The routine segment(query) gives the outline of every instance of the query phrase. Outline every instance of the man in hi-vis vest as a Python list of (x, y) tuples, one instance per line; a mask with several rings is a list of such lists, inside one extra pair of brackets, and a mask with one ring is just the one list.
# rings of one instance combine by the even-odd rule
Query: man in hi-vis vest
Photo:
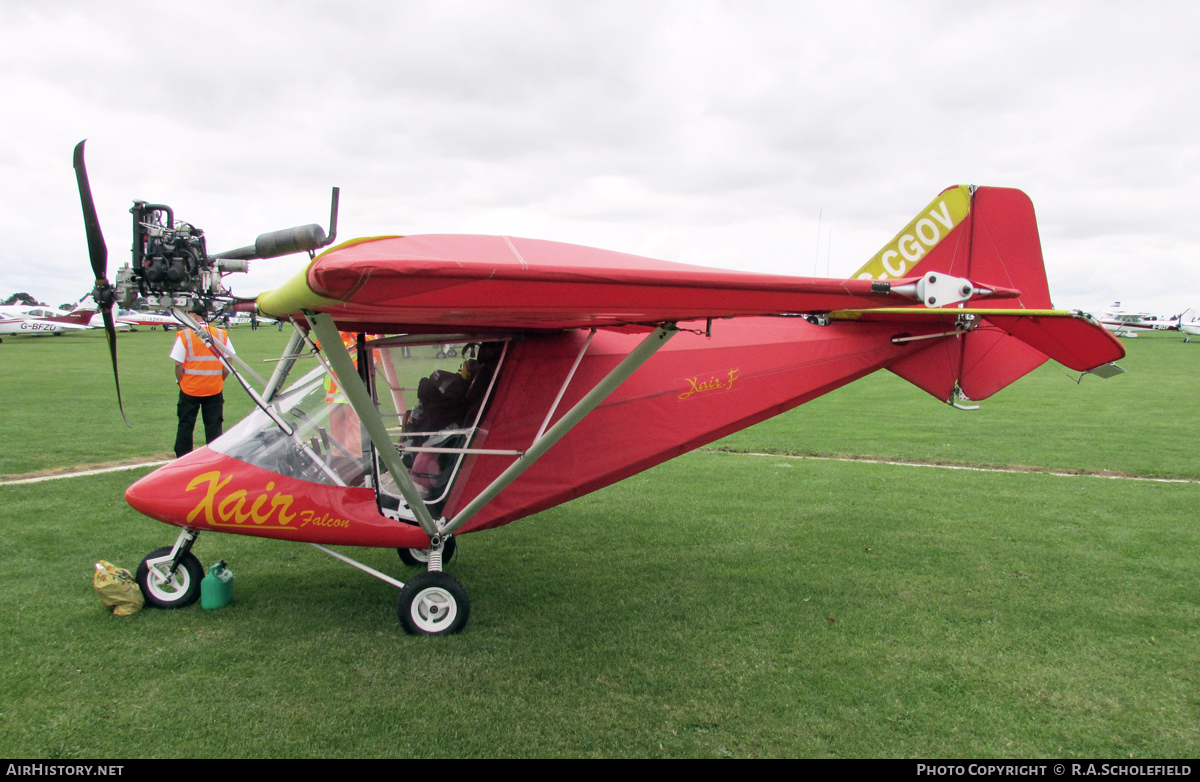
[[(202, 414), (205, 430), (206, 443), (210, 443), (222, 434), (223, 412), (223, 384), (229, 370), (213, 353), (203, 339), (189, 329), (180, 329), (170, 355), (175, 362), (175, 373), (180, 392), (177, 409), (178, 421), (175, 453), (178, 458), (193, 450), (193, 434), (198, 412)], [(231, 355), (235, 352), (226, 331), (211, 325), (205, 325), (204, 330)]]

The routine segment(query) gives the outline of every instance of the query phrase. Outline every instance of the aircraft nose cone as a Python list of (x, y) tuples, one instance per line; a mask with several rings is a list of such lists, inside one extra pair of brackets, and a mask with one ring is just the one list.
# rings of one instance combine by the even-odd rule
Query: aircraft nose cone
[(195, 502), (187, 493), (187, 485), (196, 476), (227, 458), (207, 448), (202, 448), (167, 464), (133, 483), (125, 492), (125, 499), (130, 506), (140, 513), (160, 521), (181, 526), (187, 524), (187, 516)]
[(155, 500), (162, 496), (162, 486), (164, 482), (162, 473), (165, 468), (161, 468), (138, 480), (127, 489), (125, 493), (126, 502), (138, 512), (153, 518), (158, 518), (158, 504)]

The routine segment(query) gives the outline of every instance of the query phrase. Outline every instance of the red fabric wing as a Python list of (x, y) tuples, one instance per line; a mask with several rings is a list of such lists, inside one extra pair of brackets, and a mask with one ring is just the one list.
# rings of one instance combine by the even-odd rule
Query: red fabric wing
[(885, 294), (871, 294), (871, 281), (800, 278), (721, 270), (675, 263), (563, 243), (497, 236), (430, 235), (386, 238), (347, 245), (324, 254), (308, 269), (309, 286), (319, 295), (346, 303), (322, 308), (342, 323), (388, 323), (392, 325), (475, 328), (556, 329), (816, 311), (880, 305), (889, 301)]

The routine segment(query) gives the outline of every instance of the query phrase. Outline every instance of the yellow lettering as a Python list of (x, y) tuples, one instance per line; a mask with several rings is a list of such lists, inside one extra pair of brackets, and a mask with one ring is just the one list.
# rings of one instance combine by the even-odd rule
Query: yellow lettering
[(697, 378), (693, 377), (685, 380), (691, 385), (691, 389), (679, 395), (679, 400), (685, 400), (687, 399), (699, 390), (696, 382)]
[(263, 514), (258, 513), (267, 499), (267, 494), (264, 493), (255, 498), (250, 510), (250, 515), (255, 524), (262, 524), (267, 521), (270, 516), (272, 508)]
[(272, 499), (271, 511), (278, 509), (278, 519), (281, 526), (286, 525), (295, 518), (295, 514), (285, 513), (289, 509), (294, 499), (293, 495), (284, 495), (277, 493)]
[(242, 512), (244, 501), (247, 495), (246, 490), (237, 490), (229, 494), (218, 504), (217, 508), (218, 514), (222, 520), (227, 522), (232, 519), (239, 524), (243, 523), (249, 518), (249, 514)]
[(233, 476), (226, 477), (222, 480), (219, 472), (214, 471), (194, 477), (187, 487), (188, 492), (207, 483), (206, 494), (190, 512), (186, 519), (190, 523), (199, 518), (211, 525), (233, 522), (240, 525), (250, 520), (259, 525), (270, 523), (273, 514), (277, 514), (275, 526), (284, 527), (297, 517), (289, 511), (294, 501), (294, 496), (280, 493), (269, 494), (275, 487), (275, 482), (268, 482), (263, 492), (255, 497), (246, 510), (249, 500), (248, 491), (241, 489), (222, 495), (222, 491), (232, 480)]
[(218, 492), (232, 480), (232, 475), (220, 481), (221, 474), (217, 471), (212, 471), (197, 476), (191, 480), (187, 486), (185, 491), (191, 491), (206, 481), (208, 482), (208, 488), (204, 498), (188, 513), (187, 522), (193, 522), (202, 512), (206, 524), (216, 524), (213, 512), (213, 504)]
[(682, 401), (689, 399), (694, 395), (732, 389), (740, 371), (735, 368), (728, 371), (726, 376), (712, 374), (702, 381), (695, 377), (685, 378), (677, 382), (683, 382), (687, 384), (687, 388), (678, 394), (677, 398)]

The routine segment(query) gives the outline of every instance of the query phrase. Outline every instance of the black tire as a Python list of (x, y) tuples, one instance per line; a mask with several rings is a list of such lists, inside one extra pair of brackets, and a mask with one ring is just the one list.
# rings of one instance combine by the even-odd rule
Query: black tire
[[(397, 552), (402, 562), (407, 565), (425, 567), (428, 563), (428, 549), (398, 548)], [(457, 546), (455, 537), (450, 537), (445, 543), (443, 547), (443, 564), (449, 563), (455, 554)]]
[(204, 576), (203, 566), (194, 554), (189, 553), (183, 557), (172, 581), (164, 582), (160, 574), (152, 579), (148, 561), (169, 555), (173, 548), (169, 546), (156, 549), (146, 556), (137, 569), (136, 578), (143, 595), (145, 604), (156, 608), (169, 609), (183, 608), (194, 603), (199, 599), (201, 591), (201, 582)]
[(470, 612), (470, 599), (463, 585), (447, 573), (439, 571), (422, 573), (410, 580), (401, 591), (397, 604), (397, 616), (404, 630), (411, 635), (447, 635), (460, 632), (466, 625)]

